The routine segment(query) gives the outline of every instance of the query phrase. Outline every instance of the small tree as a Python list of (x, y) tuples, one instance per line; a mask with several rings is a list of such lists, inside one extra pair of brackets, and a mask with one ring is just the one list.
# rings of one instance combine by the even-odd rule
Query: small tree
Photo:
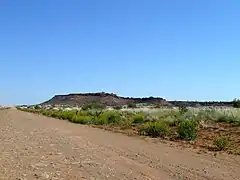
[(216, 139), (215, 137), (213, 144), (214, 142), (215, 149), (220, 151), (226, 149), (229, 144), (229, 139), (226, 137), (217, 137)]
[(128, 103), (128, 108), (137, 108), (137, 105), (134, 103), (130, 103), (129, 105)]
[(236, 108), (240, 108), (240, 99), (235, 98), (232, 103), (233, 107)]
[(140, 128), (139, 133), (141, 135), (145, 135), (153, 137), (153, 138), (158, 137), (163, 137), (163, 138), (169, 134), (169, 127), (167, 123), (162, 121), (158, 121), (154, 122), (149, 122), (145, 124)]
[(90, 109), (101, 110), (106, 108), (107, 107), (103, 104), (95, 102), (91, 102), (91, 103), (86, 104), (82, 106), (82, 110), (89, 110)]
[(34, 109), (38, 110), (41, 109), (40, 105), (36, 105), (35, 104)]
[(180, 122), (178, 128), (178, 133), (180, 138), (188, 141), (195, 140), (197, 138), (198, 132), (198, 122), (195, 120), (184, 120)]
[(184, 113), (188, 112), (188, 108), (185, 106), (183, 105), (178, 107), (180, 114), (186, 114)]
[(112, 107), (116, 110), (121, 110), (122, 108), (122, 106), (118, 105)]

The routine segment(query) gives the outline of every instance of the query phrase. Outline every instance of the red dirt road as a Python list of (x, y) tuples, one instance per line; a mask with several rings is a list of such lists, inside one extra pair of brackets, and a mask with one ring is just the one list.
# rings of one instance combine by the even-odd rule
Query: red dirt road
[(15, 180), (51, 179), (52, 180), (62, 179), (66, 180), (83, 179), (93, 180), (98, 179), (129, 180), (133, 179), (142, 180), (166, 180), (170, 179), (175, 180), (240, 180), (240, 157), (221, 154), (214, 156), (208, 153), (198, 154), (190, 150), (170, 146), (169, 144), (149, 142), (137, 137), (130, 137), (120, 134), (105, 131), (100, 129), (69, 123), (69, 122), (18, 111), (14, 109), (0, 111), (0, 179)]

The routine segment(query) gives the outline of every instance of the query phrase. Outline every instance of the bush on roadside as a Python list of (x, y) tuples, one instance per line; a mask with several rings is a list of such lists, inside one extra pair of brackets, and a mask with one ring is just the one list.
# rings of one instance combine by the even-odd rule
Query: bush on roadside
[(165, 122), (159, 121), (155, 121), (157, 122), (149, 122), (145, 124), (140, 128), (139, 133), (140, 135), (144, 135), (154, 137), (164, 137), (168, 135), (169, 131), (169, 127)]
[(96, 102), (93, 102), (86, 104), (82, 106), (82, 110), (92, 110), (90, 109), (100, 110), (104, 109), (107, 107), (103, 104), (101, 104)]
[(1, 107), (0, 105), (0, 110), (6, 110), (11, 108), (9, 107)]
[(231, 124), (240, 125), (240, 118), (233, 115), (229, 115), (223, 114), (219, 116), (216, 120), (218, 122), (228, 123)]
[(129, 105), (128, 103), (128, 108), (137, 108), (137, 105), (134, 103), (130, 103)]
[(180, 127), (178, 126), (182, 123), (181, 122), (188, 120), (193, 121), (195, 121), (197, 124), (199, 121), (197, 117), (194, 113), (190, 111), (186, 111), (185, 113), (173, 114), (173, 116), (169, 116), (163, 120), (167, 121), (171, 121), (169, 123), (170, 126), (175, 126)]
[(45, 116), (52, 117), (53, 112), (51, 111), (46, 111), (44, 110), (40, 113)]
[(74, 115), (75, 117), (76, 113), (75, 111), (60, 111), (56, 114), (57, 118), (65, 120), (71, 120), (73, 117)]
[(113, 107), (115, 110), (121, 110), (122, 108), (122, 106), (118, 105), (117, 105)]
[(80, 111), (76, 111), (76, 114), (79, 116), (94, 116), (94, 112), (85, 110), (78, 110)]
[(226, 115), (222, 114), (224, 115), (220, 115), (216, 120), (218, 122), (222, 122), (229, 123), (227, 122), (231, 121), (232, 117), (230, 117)]
[(107, 124), (119, 124), (120, 120), (121, 120), (121, 116), (119, 112), (113, 111), (106, 111), (102, 113), (99, 118), (100, 118), (100, 122), (103, 122)]
[(36, 105), (35, 104), (34, 109), (38, 110), (42, 108), (38, 105)]
[(235, 98), (232, 102), (234, 108), (240, 108), (240, 99)]
[(197, 138), (198, 132), (198, 122), (194, 120), (184, 120), (180, 122), (178, 126), (178, 133), (180, 138), (188, 141), (193, 140), (195, 140)]
[(82, 116), (74, 115), (71, 120), (68, 120), (71, 122), (81, 124), (91, 124), (92, 122), (92, 117), (90, 116)]
[(184, 113), (188, 112), (188, 108), (185, 106), (182, 106), (178, 107), (180, 114), (186, 114)]
[(211, 110), (212, 109), (208, 110), (200, 110), (197, 114), (196, 119), (200, 121), (214, 121), (218, 118), (219, 114), (216, 110)]
[(229, 139), (226, 137), (217, 137), (216, 139), (215, 137), (213, 144), (216, 150), (220, 151), (226, 149), (229, 144)]
[(144, 123), (146, 120), (145, 119), (145, 115), (141, 113), (139, 113), (135, 114), (132, 118), (133, 118), (133, 123), (136, 124)]
[(130, 118), (122, 117), (120, 123), (121, 129), (131, 129), (132, 128), (133, 120)]
[(49, 113), (49, 116), (55, 118), (59, 118), (59, 111), (51, 111), (53, 112)]
[(93, 124), (98, 125), (103, 125), (108, 124), (107, 120), (103, 117), (98, 117), (100, 118), (94, 117), (93, 118)]
[(176, 118), (172, 116), (168, 116), (164, 118), (160, 118), (160, 120), (162, 120), (171, 127), (178, 126), (179, 122), (179, 118)]

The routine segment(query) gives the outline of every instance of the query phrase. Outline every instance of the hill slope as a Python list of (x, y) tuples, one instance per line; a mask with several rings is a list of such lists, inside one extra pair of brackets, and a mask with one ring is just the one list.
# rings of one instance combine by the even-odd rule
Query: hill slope
[(61, 95), (57, 95), (48, 101), (47, 101), (41, 104), (46, 105), (77, 105), (81, 106), (87, 104), (91, 102), (95, 102), (109, 106), (120, 106), (129, 104), (134, 103), (140, 103), (155, 104), (159, 104), (163, 106), (169, 105), (169, 104), (165, 99), (157, 97), (141, 98), (140, 98), (120, 97), (115, 94), (111, 93), (107, 93), (102, 92), (98, 93), (85, 93), (75, 94)]
[(162, 98), (158, 97), (135, 98), (129, 97), (122, 97), (112, 93), (98, 92), (100, 93), (81, 93), (77, 94), (59, 95), (54, 96), (53, 98), (41, 104), (42, 105), (57, 105), (82, 106), (89, 103), (94, 102), (106, 105), (107, 106), (118, 106), (127, 105), (132, 103), (139, 104), (137, 103), (155, 104), (155, 105), (172, 107), (181, 106), (195, 107), (204, 106), (232, 106), (232, 102), (221, 102), (213, 101), (209, 102), (189, 101), (168, 101)]

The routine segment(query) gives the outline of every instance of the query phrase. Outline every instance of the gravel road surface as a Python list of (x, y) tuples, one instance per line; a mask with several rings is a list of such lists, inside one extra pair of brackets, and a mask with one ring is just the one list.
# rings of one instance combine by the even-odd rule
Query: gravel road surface
[(137, 137), (129, 137), (121, 134), (109, 132), (99, 129), (81, 125), (73, 124), (63, 120), (59, 120), (19, 111), (15, 109), (0, 110), (0, 179), (15, 180), (25, 180), (44, 179), (55, 180), (59, 179), (70, 180), (80, 179), (95, 180), (103, 180), (107, 179), (116, 180), (130, 180), (134, 179), (139, 180), (169, 180), (167, 179), (177, 180), (240, 180), (240, 157), (221, 154), (215, 156), (208, 153), (202, 153), (200, 154), (188, 149), (183, 149), (166, 143), (147, 141)]

